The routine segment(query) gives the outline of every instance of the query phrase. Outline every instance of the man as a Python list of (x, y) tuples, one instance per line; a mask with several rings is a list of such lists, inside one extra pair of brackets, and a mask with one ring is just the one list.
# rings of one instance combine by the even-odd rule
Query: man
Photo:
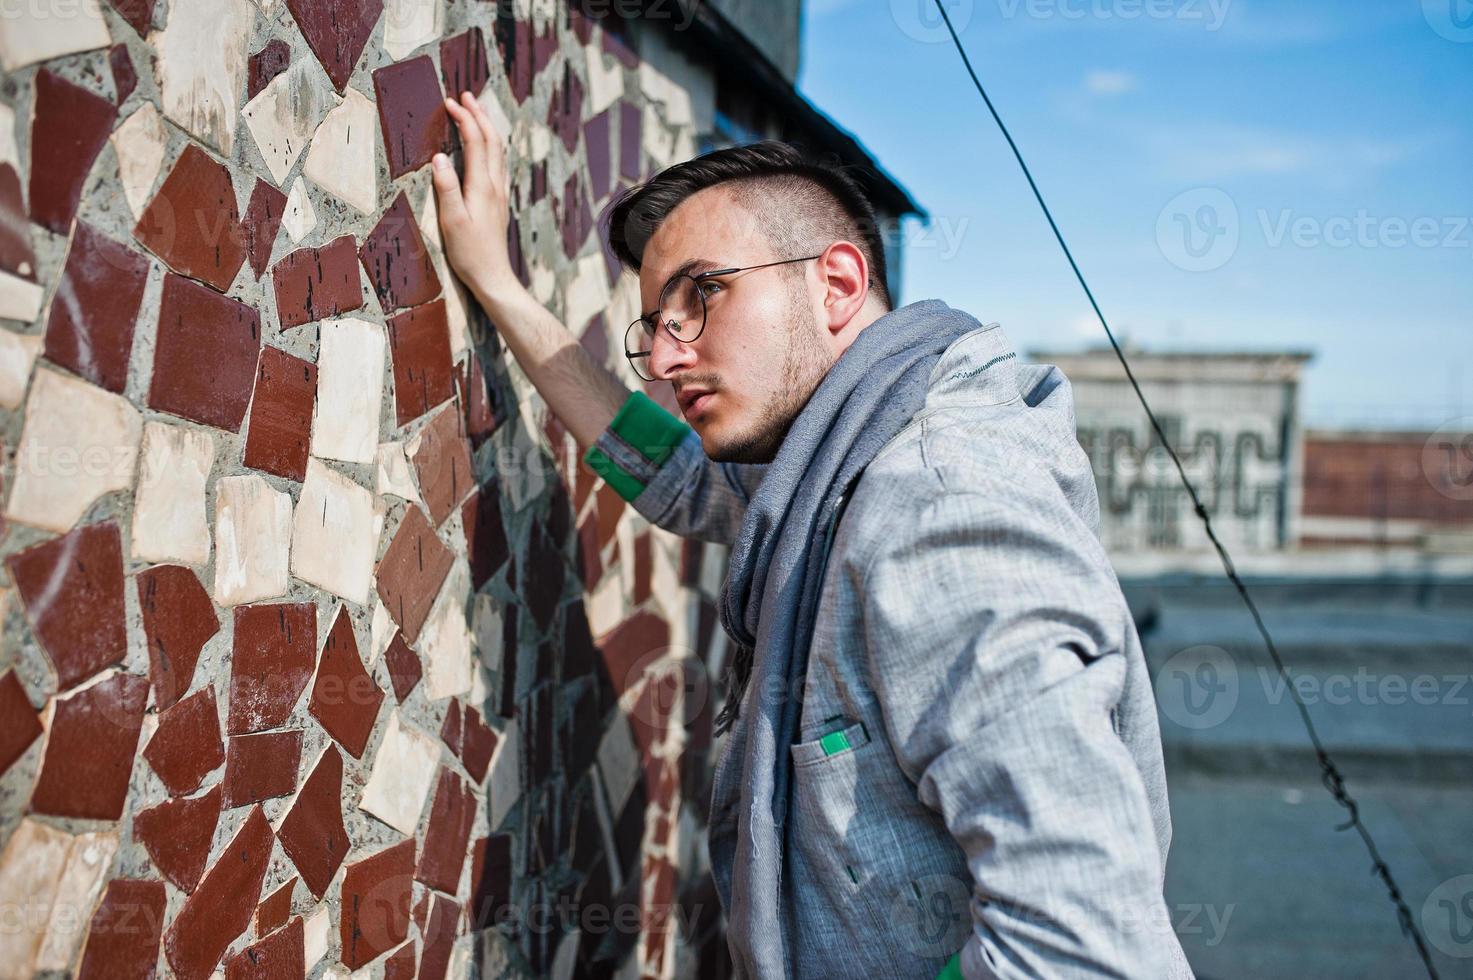
[(1170, 828), (1154, 701), (1135, 628), (1097, 534), (1098, 504), (1089, 463), (1076, 440), (1069, 383), (1054, 366), (1020, 366), (1002, 332), (934, 299), (892, 309), (873, 210), (851, 178), (777, 142), (719, 151), (669, 168), (621, 197), (610, 214), (610, 246), (639, 275), (642, 316), (626, 333), (626, 354), (640, 375), (673, 384), (685, 422), (604, 370), (518, 282), (506, 257), (507, 171), (501, 139), (470, 95), (448, 103), (465, 145), (464, 184), (443, 156), (433, 166), (447, 255), (551, 408), (586, 450), (584, 459), (655, 525), (732, 548), (720, 615), (736, 646), (718, 726), (727, 736), (714, 776), (708, 846), (739, 976), (933, 977), (1191, 977), (1161, 895)]

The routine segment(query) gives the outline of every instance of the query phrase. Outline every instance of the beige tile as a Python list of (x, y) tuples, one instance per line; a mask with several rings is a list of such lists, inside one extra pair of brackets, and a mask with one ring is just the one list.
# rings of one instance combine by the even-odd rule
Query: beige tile
[(244, 89), (249, 42), (257, 10), (246, 0), (170, 0), (165, 30), (150, 35), (149, 42), (158, 55), (158, 77), (164, 114), (186, 131), (228, 158), (233, 153), (238, 100)]
[(131, 555), (134, 559), (158, 562), (178, 561), (194, 565), (206, 565), (211, 551), (206, 502), (206, 489), (216, 452), (215, 438), (209, 431), (151, 421), (144, 425), (134, 512), (131, 528)]
[(404, 724), (398, 709), (390, 711), (390, 715), (374, 758), (372, 772), (363, 792), (360, 808), (399, 832), (411, 836), (415, 833), (428, 791), (437, 771), (440, 752), (438, 742), (426, 734)]
[(289, 589), (288, 569), (290, 546), (292, 506), (290, 495), (273, 489), (263, 477), (253, 474), (221, 478), (217, 483), (216, 494), (214, 599), (221, 605), (230, 606), (283, 596)]
[(390, 495), (423, 505), (423, 499), (416, 485), (404, 451), (404, 443), (397, 441), (380, 443), (377, 453), (376, 480), (376, 493), (381, 496)]
[(152, 192), (166, 152), (167, 134), (162, 117), (151, 102), (145, 102), (116, 129), (110, 138), (119, 162), (119, 173), (125, 198), (135, 219), (141, 215), (152, 198)]
[(588, 87), (588, 113), (590, 117), (595, 116), (618, 100), (624, 93), (624, 67), (618, 59), (603, 52), (601, 41), (586, 46)]
[(24, 335), (8, 330), (0, 329), (0, 406), (8, 410), (15, 410), (24, 399), (33, 365), (43, 345), (43, 338), (41, 334)]
[(315, 458), (309, 458), (300, 496), (294, 514), (291, 554), (291, 572), (295, 577), (359, 605), (367, 605), (372, 589), (374, 559), (377, 548), (377, 534), (374, 528), (374, 498), (370, 491)]
[(328, 113), (314, 135), (302, 170), (306, 178), (362, 213), (373, 214), (378, 206), (378, 160), (379, 130), (376, 106), (350, 85), (342, 103)]
[(27, 324), (35, 322), (39, 317), (44, 297), (44, 287), (7, 272), (0, 271), (0, 319), (13, 319)]
[(316, 58), (299, 57), (288, 69), (275, 77), (240, 111), (275, 183), (282, 186), (297, 159), (325, 117), (338, 104), (331, 83)]
[(291, 184), (281, 223), (294, 243), (300, 244), (317, 225), (317, 214), (308, 194), (305, 181), (299, 176)]
[(98, 498), (110, 492), (128, 489), (133, 481), (142, 428), (141, 415), (126, 399), (59, 371), (44, 367), (38, 369), (26, 402), (25, 420), (16, 454), (13, 484), (4, 517), (47, 530), (62, 532), (70, 530)]
[(14, 830), (0, 854), (0, 893), (8, 904), (6, 928), (0, 930), (0, 980), (20, 980), (44, 969), (67, 970), (75, 956), (119, 845), (116, 833), (88, 833), (75, 836), (27, 817)]
[(8, 163), (19, 173), (23, 172), (18, 145), (15, 138), (15, 114), (13, 109), (7, 105), (0, 104), (0, 163)]
[(73, 53), (98, 49), (112, 43), (98, 3), (79, 3), (74, 0), (26, 0), (28, 2), (7, 7), (0, 18), (0, 66), (8, 71)]
[(311, 447), (313, 454), (321, 458), (360, 463), (376, 462), (379, 439), (387, 340), (382, 326), (356, 318), (322, 321), (320, 329), (320, 351), (318, 357), (318, 390), (312, 425)]
[(464, 558), (457, 558), (432, 606), (421, 631), (418, 644), (424, 665), (425, 696), (432, 701), (468, 693), (472, 685), (472, 637), (466, 617), (466, 605), (471, 594), (469, 568)]
[(119, 844), (117, 832), (91, 832), (77, 835), (73, 841), (64, 872), (58, 884), (46, 933), (35, 962), (36, 971), (68, 974), (76, 961), (111, 869)]
[(493, 831), (501, 827), (506, 815), (520, 797), (520, 731), (517, 719), (510, 719), (500, 733), (490, 766), (487, 791), (490, 804), (490, 825)]
[(607, 308), (610, 297), (606, 264), (602, 252), (596, 252), (577, 261), (575, 276), (570, 280), (565, 290), (564, 310), (565, 324), (575, 335), (579, 335), (584, 326), (593, 315)]
[(399, 61), (423, 45), (439, 38), (442, 32), (441, 3), (426, 3), (424, 0), (389, 0), (385, 5), (383, 47), (392, 60)]

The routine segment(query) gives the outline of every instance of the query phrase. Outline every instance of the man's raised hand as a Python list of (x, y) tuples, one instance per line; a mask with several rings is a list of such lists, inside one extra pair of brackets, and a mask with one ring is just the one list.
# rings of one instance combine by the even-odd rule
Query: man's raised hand
[(511, 267), (508, 250), (509, 198), (510, 182), (505, 142), (478, 101), (467, 91), (458, 100), (446, 98), (446, 109), (456, 124), (464, 147), (465, 180), (459, 178), (449, 157), (442, 153), (433, 157), (433, 178), (446, 257), (458, 277), (483, 300), (501, 298), (524, 288)]

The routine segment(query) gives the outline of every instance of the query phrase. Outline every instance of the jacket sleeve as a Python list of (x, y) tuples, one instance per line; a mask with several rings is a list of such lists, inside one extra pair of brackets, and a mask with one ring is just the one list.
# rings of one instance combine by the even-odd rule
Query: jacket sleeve
[(705, 453), (700, 438), (691, 427), (637, 389), (631, 393), (604, 431), (584, 453), (583, 460), (650, 522), (680, 536), (729, 545), (736, 539), (749, 499), (768, 468), (766, 464), (742, 464), (712, 461)]
[(1134, 629), (1116, 579), (1097, 540), (1045, 468), (1013, 464), (1001, 476), (950, 481), (966, 488), (931, 492), (864, 557), (860, 594), (868, 676), (897, 759), (924, 804), (939, 813), (965, 854), (971, 880), (964, 883), (971, 929), (956, 964), (965, 978), (1173, 977), (1175, 938), (1162, 894), (1163, 870), (1145, 785), (1113, 722), (1125, 680), (1125, 631)]

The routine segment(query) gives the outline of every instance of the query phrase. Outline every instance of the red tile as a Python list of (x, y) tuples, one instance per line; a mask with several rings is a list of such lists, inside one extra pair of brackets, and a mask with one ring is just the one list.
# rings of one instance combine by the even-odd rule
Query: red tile
[(344, 92), (356, 64), (383, 10), (383, 0), (287, 0), (287, 6), (311, 49), (318, 59), (340, 95)]
[(502, 59), (503, 69), (514, 97), (519, 105), (524, 102), (531, 93), (534, 74), (531, 45), (532, 25), (525, 19), (516, 19), (508, 17), (498, 17), (493, 28), (493, 35)]
[(58, 76), (43, 68), (36, 74), (33, 85), (33, 121), (30, 139), (29, 199), (31, 220), (60, 235), (68, 234), (77, 209), (86, 176), (112, 130), (117, 108), (105, 99)]
[(118, 525), (113, 521), (83, 526), (10, 556), (6, 561), (11, 577), (24, 602), (33, 633), (58, 675), (58, 690), (65, 691), (125, 657), (127, 648), (121, 546)]
[(420, 234), (418, 226), (405, 194), (402, 190), (359, 249), (359, 257), (386, 313), (428, 302), (441, 293), (441, 285), (432, 260)]
[(305, 782), (280, 825), (278, 833), (283, 849), (292, 860), (306, 885), (317, 899), (321, 900), (348, 851), (350, 843), (342, 817), (343, 759), (336, 747), (329, 744)]
[(335, 740), (356, 759), (361, 759), (385, 696), (363, 666), (354, 634), (352, 622), (344, 607), (340, 606), (335, 621), (326, 639), (309, 703), (309, 711)]
[(619, 104), (620, 114), (620, 176), (637, 182), (643, 177), (642, 145), (642, 115), (639, 107), (622, 100)]
[(547, 123), (561, 139), (566, 149), (570, 154), (576, 151), (581, 122), (584, 93), (582, 82), (572, 69), (571, 62), (564, 62), (564, 76), (560, 85), (555, 88), (550, 99)]
[(392, 955), (385, 961), (384, 980), (413, 980), (416, 970), (416, 944), (412, 939), (408, 944)]
[(524, 570), (527, 576), (522, 592), (528, 602), (528, 607), (540, 629), (546, 631), (565, 590), (565, 581), (573, 575), (558, 545), (547, 532), (534, 526), (530, 537), (527, 561)]
[(320, 248), (304, 248), (288, 254), (273, 267), (272, 273), (279, 318), (282, 328), (289, 328), (356, 310), (365, 304), (353, 236), (345, 235)]
[(156, 880), (117, 878), (107, 883), (105, 895), (92, 917), (85, 942), (85, 952), (77, 974), (77, 980), (150, 980), (154, 975), (158, 956), (167, 897), (164, 883)]
[(407, 936), (415, 859), (415, 840), (411, 838), (348, 866), (341, 889), (340, 924), (341, 960), (351, 970), (361, 967), (404, 942)]
[(148, 400), (149, 407), (231, 432), (238, 432), (250, 399), (261, 343), (259, 314), (252, 308), (179, 276), (166, 273), (160, 307), (153, 371)]
[(300, 482), (304, 480), (309, 451), (310, 433), (317, 382), (317, 365), (268, 345), (262, 349), (251, 410), (243, 462), (247, 466)]
[(145, 847), (155, 868), (184, 892), (193, 892), (202, 876), (222, 807), (222, 788), (217, 785), (195, 799), (175, 798), (137, 814), (133, 823), (133, 836)]
[(444, 300), (436, 301), (406, 311), (388, 319), (388, 333), (395, 385), (396, 425), (404, 426), (454, 395), (453, 372)]
[(634, 576), (632, 600), (636, 606), (642, 603), (651, 596), (652, 555), (651, 535), (646, 532), (637, 536), (634, 541)]
[(235, 736), (229, 739), (223, 784), (225, 808), (232, 808), (276, 797), (287, 796), (296, 790), (302, 743), (302, 731), (293, 729)]
[(483, 721), (480, 712), (474, 708), (467, 708), (464, 717), (463, 750), (462, 757), (468, 773), (478, 785), (484, 781), (499, 738), (495, 731)]
[(443, 91), (429, 55), (421, 56), (376, 69), (373, 74), (381, 125), (391, 178), (395, 179), (425, 165), (436, 152), (449, 152), (453, 147), (448, 114), (443, 103)]
[(578, 174), (574, 172), (565, 183), (563, 195), (553, 201), (555, 217), (561, 232), (565, 256), (572, 258), (580, 252), (590, 233), (595, 227), (593, 215), (586, 195), (582, 190)]
[(298, 917), (291, 920), (290, 924), (256, 943), (246, 946), (226, 961), (225, 980), (299, 980), (305, 976), (305, 938), (303, 920)]
[(610, 135), (613, 107), (596, 115), (584, 125), (584, 137), (590, 181), (590, 190), (595, 202), (602, 202), (611, 191), (612, 161)]
[(135, 237), (176, 272), (199, 280), (222, 292), (228, 289), (246, 258), (237, 199), (229, 171), (206, 152), (190, 142), (136, 225)]
[(294, 891), (298, 878), (294, 876), (280, 886), (260, 902), (255, 912), (254, 934), (260, 938), (285, 925), (290, 917)]
[(212, 601), (192, 569), (178, 565), (158, 565), (139, 572), (135, 580), (149, 654), (151, 683), (154, 689), (155, 707), (160, 710), (169, 708), (189, 689), (202, 646), (219, 631), (220, 623)]
[(457, 757), (461, 755), (463, 743), (463, 716), (459, 699), (451, 698), (440, 732), (441, 739)]
[(259, 279), (269, 264), (274, 244), (278, 235), (288, 198), (284, 193), (263, 180), (257, 179), (241, 227), (242, 240), (255, 278)]
[(453, 562), (453, 554), (440, 540), (417, 505), (411, 503), (405, 507), (403, 519), (376, 570), (376, 589), (386, 608), (403, 633), (406, 643), (416, 643), (433, 601)]
[(0, 269), (30, 281), (35, 281), (36, 261), (30, 237), (30, 227), (26, 214), (19, 176), (14, 167), (7, 163), (0, 163), (0, 220), (0, 259)]
[(452, 770), (442, 767), (425, 835), (424, 844), (415, 878), (428, 886), (451, 895), (456, 893), (467, 850), (467, 845), (475, 814), (475, 798)]
[(206, 775), (225, 762), (214, 686), (207, 686), (160, 714), (157, 728), (144, 750), (144, 756), (172, 796), (186, 795), (198, 789)]
[(121, 105), (137, 87), (137, 74), (125, 44), (116, 44), (109, 50), (109, 65), (114, 78), (116, 93), (115, 103)]
[(502, 920), (503, 911), (510, 901), (512, 866), (512, 842), (510, 834), (495, 834), (476, 841), (472, 849), (472, 861), (470, 915), (473, 928), (478, 931), (489, 927)]
[(462, 521), (467, 553), (471, 568), (473, 588), (479, 589), (502, 565), (509, 557), (509, 546), (502, 520), (499, 488), (494, 482), (481, 487), (468, 498), (462, 506)]
[(11, 669), (0, 680), (0, 774), (4, 773), (34, 742), (43, 731), (38, 715), (17, 675)]
[(232, 735), (261, 731), (285, 724), (315, 668), (316, 606), (311, 602), (238, 606), (234, 611), (234, 634), (227, 732)]
[(476, 487), (471, 460), (469, 443), (462, 432), (460, 413), (452, 403), (442, 408), (419, 433), (419, 444), (411, 460), (416, 472), (420, 488), (432, 520), (438, 527), (455, 510)]
[(141, 37), (146, 36), (150, 28), (155, 0), (108, 0), (109, 3), (119, 14)]
[(126, 383), (137, 315), (148, 276), (148, 259), (109, 239), (79, 220), (76, 225), (68, 255), (50, 308), (45, 339), (45, 357), (110, 391), (121, 394)]
[(645, 611), (634, 614), (609, 632), (599, 643), (614, 691), (620, 696), (643, 676), (644, 668), (651, 659), (651, 654), (668, 646), (669, 640), (668, 624), (655, 614)]
[(478, 354), (473, 351), (468, 358), (456, 366), (456, 387), (464, 418), (463, 422), (465, 434), (470, 438), (473, 451), (489, 439), (501, 422), (490, 396), (483, 364)]
[(258, 805), (251, 812), (200, 885), (186, 901), (165, 935), (164, 946), (167, 958), (180, 980), (206, 980), (230, 944), (246, 930), (258, 899), (271, 854), (273, 836), (269, 823)]
[(456, 902), (437, 894), (433, 896), (433, 905), (425, 935), (425, 944), (420, 963), (418, 975), (419, 980), (444, 980), (458, 929), (461, 909)]
[(116, 821), (122, 814), (147, 697), (148, 682), (142, 677), (119, 673), (55, 702), (40, 771), (30, 803), (31, 812), (59, 816)]
[(402, 704), (419, 682), (423, 672), (422, 664), (417, 653), (408, 647), (401, 632), (396, 632), (384, 654), (397, 700)]
[(457, 99), (466, 90), (477, 96), (489, 81), (489, 71), (484, 36), (480, 28), (473, 28), (468, 31), (442, 41), (440, 48), (440, 60), (446, 95)]
[(253, 99), (272, 80), (287, 69), (290, 61), (291, 51), (287, 43), (281, 38), (274, 38), (259, 51), (251, 55), (248, 63), (247, 100)]

